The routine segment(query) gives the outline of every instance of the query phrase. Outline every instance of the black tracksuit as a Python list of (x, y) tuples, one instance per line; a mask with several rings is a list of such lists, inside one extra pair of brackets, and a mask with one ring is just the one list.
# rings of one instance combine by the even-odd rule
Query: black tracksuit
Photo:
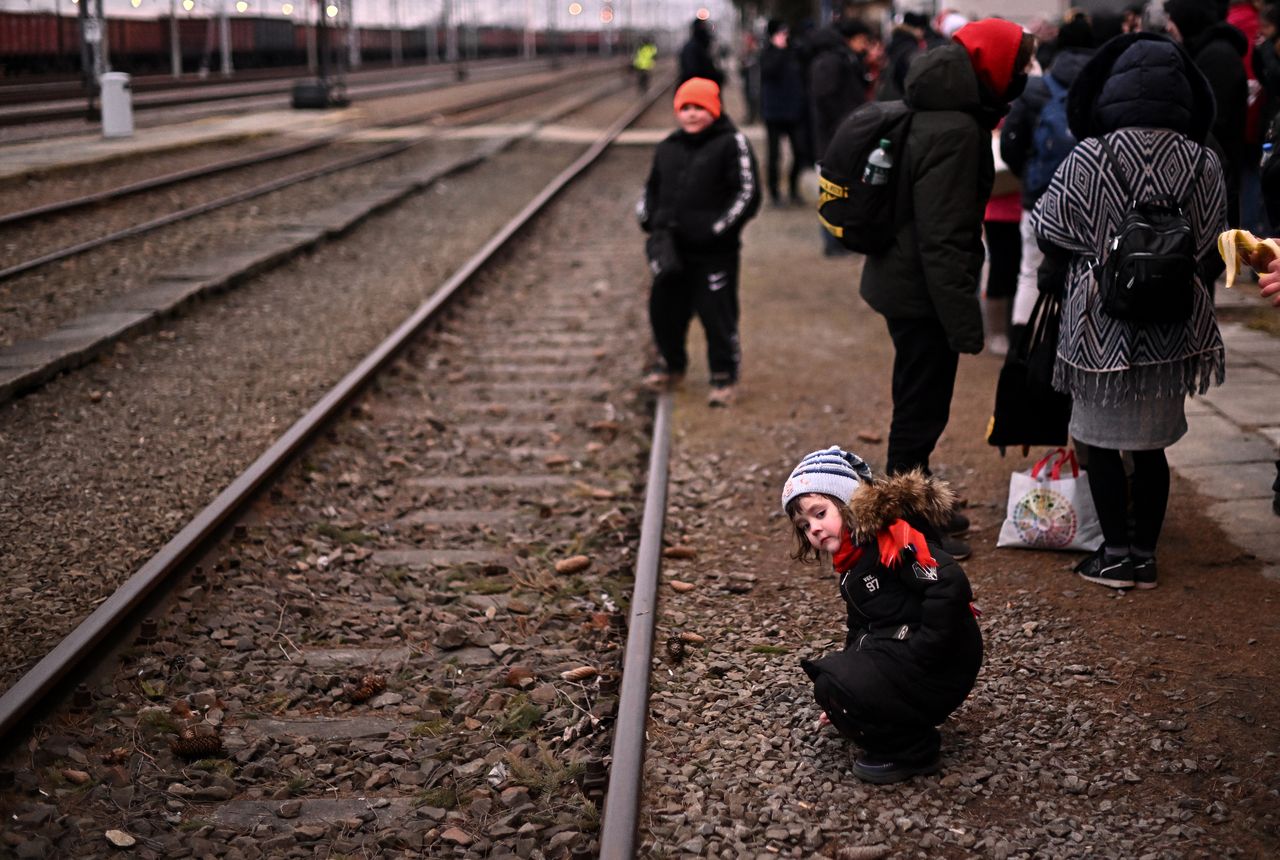
[[(937, 483), (915, 471), (861, 488), (851, 505), (862, 529), (853, 536), (863, 555), (840, 575), (840, 588), (849, 616), (845, 650), (800, 664), (814, 682), (816, 700), (839, 731), (877, 758), (902, 763), (931, 760), (939, 753), (940, 737), (936, 727), (964, 701), (974, 685), (983, 657), (982, 637), (971, 607), (972, 589), (961, 567), (939, 546), (937, 533), (927, 520), (937, 521), (944, 506), (926, 501), (927, 491)], [(894, 565), (882, 563), (878, 533), (901, 517), (925, 540), (936, 567), (919, 562), (912, 546), (903, 550)], [(860, 514), (872, 509), (871, 522)]]
[(705, 131), (693, 136), (678, 129), (659, 144), (637, 213), (642, 227), (648, 232), (659, 228), (671, 230), (684, 268), (680, 275), (655, 282), (650, 295), (650, 319), (657, 348), (670, 372), (683, 373), (687, 365), (685, 341), (689, 323), (696, 312), (706, 332), (712, 384), (729, 385), (738, 379), (739, 362), (737, 293), (741, 232), (746, 222), (758, 211), (760, 199), (756, 160), (746, 138), (723, 114)]

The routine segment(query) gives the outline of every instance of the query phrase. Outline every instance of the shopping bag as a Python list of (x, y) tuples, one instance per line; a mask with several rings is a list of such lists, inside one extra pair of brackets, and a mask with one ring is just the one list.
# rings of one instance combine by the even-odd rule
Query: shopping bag
[(1011, 476), (1006, 516), (997, 539), (997, 547), (1092, 551), (1101, 545), (1103, 537), (1091, 496), (1086, 472), (1081, 472), (1074, 451), (1066, 448), (1056, 448), (1026, 471), (1015, 471)]

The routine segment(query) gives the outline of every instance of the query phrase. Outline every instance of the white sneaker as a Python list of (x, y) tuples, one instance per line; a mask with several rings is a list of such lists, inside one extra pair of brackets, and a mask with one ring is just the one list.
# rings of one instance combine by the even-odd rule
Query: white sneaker
[(708, 405), (714, 407), (728, 407), (734, 402), (736, 395), (736, 385), (712, 386), (708, 398)]

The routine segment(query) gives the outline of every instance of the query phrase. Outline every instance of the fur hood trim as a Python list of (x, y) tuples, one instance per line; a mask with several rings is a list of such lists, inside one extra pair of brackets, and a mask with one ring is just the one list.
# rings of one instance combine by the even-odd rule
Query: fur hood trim
[(943, 481), (926, 475), (919, 469), (906, 473), (876, 480), (859, 488), (850, 501), (849, 508), (855, 520), (849, 527), (852, 544), (859, 545), (875, 540), (878, 533), (900, 519), (919, 517), (935, 525), (941, 525), (947, 521), (956, 499), (954, 491)]

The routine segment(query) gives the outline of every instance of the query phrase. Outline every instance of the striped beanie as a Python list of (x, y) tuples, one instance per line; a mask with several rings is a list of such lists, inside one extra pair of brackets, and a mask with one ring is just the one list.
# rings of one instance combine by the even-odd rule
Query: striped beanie
[(861, 483), (870, 483), (872, 479), (871, 469), (860, 457), (833, 445), (826, 449), (813, 452), (805, 456), (795, 468), (784, 485), (781, 498), (784, 514), (789, 503), (798, 496), (813, 493), (827, 494), (847, 504)]

